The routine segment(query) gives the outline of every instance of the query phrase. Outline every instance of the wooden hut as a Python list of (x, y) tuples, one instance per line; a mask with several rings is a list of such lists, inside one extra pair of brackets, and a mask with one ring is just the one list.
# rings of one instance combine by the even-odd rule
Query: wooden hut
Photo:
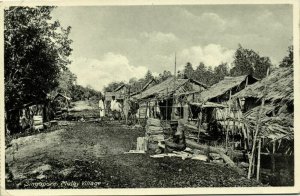
[(27, 129), (43, 129), (44, 127), (44, 123), (51, 120), (54, 116), (54, 111), (52, 106), (52, 102), (50, 100), (46, 100), (43, 102), (35, 102), (37, 103), (32, 102), (25, 104), (19, 107), (6, 112), (6, 129), (9, 129), (12, 133), (21, 132)]
[(113, 92), (105, 92), (105, 101), (111, 101), (113, 96), (115, 96), (116, 100), (120, 101), (118, 102), (123, 102), (124, 98), (128, 95), (129, 91), (129, 88), (124, 84), (122, 85), (121, 85), (115, 89), (114, 90)]
[[(208, 123), (211, 121), (211, 117), (215, 118), (219, 123), (227, 129), (234, 130), (238, 124), (231, 119), (239, 118), (241, 114), (239, 110), (236, 107), (236, 105), (232, 104), (231, 100), (233, 95), (234, 95), (248, 86), (253, 84), (258, 81), (258, 80), (250, 75), (243, 75), (245, 76), (231, 77), (226, 77), (221, 81), (215, 84), (208, 89), (202, 92), (198, 96), (198, 103), (201, 103), (203, 105), (208, 102), (222, 104), (228, 107), (207, 107), (203, 112), (201, 123)], [(198, 106), (195, 104), (191, 106), (193, 110), (199, 111), (199, 109), (197, 110), (194, 108)]]
[[(293, 68), (279, 68), (272, 71), (270, 75), (259, 82), (247, 87), (242, 91), (233, 96), (233, 98), (240, 106), (243, 112), (243, 116), (242, 120), (245, 131), (249, 135), (248, 139), (252, 150), (248, 175), (249, 179), (254, 174), (254, 168), (256, 168), (256, 178), (260, 179), (260, 159), (264, 160), (269, 160), (266, 165), (262, 165), (262, 169), (267, 170), (271, 170), (267, 173), (274, 175), (277, 171), (288, 171), (290, 176), (288, 181), (293, 181), (294, 156), (294, 98), (293, 75)], [(279, 173), (276, 178), (281, 179), (283, 176)]]
[(134, 95), (137, 95), (148, 89), (157, 84), (158, 84), (158, 81), (154, 78), (152, 79), (145, 84), (142, 88), (134, 92), (131, 92), (130, 95), (131, 98), (135, 99), (138, 98)]
[[(293, 69), (289, 68), (279, 68), (273, 71), (269, 76), (261, 80), (261, 81), (246, 88), (232, 97), (239, 104), (245, 118), (245, 124), (251, 133), (254, 130), (257, 123), (258, 118), (261, 118), (260, 123), (261, 128), (257, 137), (264, 138), (268, 138), (268, 140), (275, 142), (285, 140), (293, 141), (293, 134), (294, 104), (293, 81)], [(264, 104), (262, 106), (262, 100), (264, 100)], [(291, 151), (287, 151), (286, 153), (291, 153)], [(261, 114), (258, 114), (260, 110)]]
[(200, 92), (206, 89), (207, 86), (195, 80), (191, 79), (176, 79), (173, 77), (171, 77), (166, 80), (143, 91), (138, 94), (133, 96), (133, 98), (138, 100), (140, 105), (139, 116), (141, 118), (151, 117), (154, 118), (159, 118), (163, 120), (177, 120), (181, 118), (187, 117), (187, 115), (184, 115), (183, 109), (184, 107), (184, 100), (181, 99), (182, 96), (176, 96), (176, 94), (185, 93), (191, 91), (195, 91)]
[[(208, 89), (194, 95), (194, 101), (189, 103), (189, 107), (191, 112), (192, 122), (190, 120), (189, 124), (199, 128), (197, 131), (201, 130), (212, 136), (211, 138), (216, 138), (213, 140), (218, 141), (227, 146), (229, 138), (236, 138), (230, 141), (232, 145), (243, 145), (239, 139), (242, 134), (241, 126), (240, 122), (235, 119), (240, 119), (242, 115), (241, 112), (231, 100), (233, 95), (234, 95), (248, 86), (253, 84), (258, 81), (258, 80), (250, 75), (243, 75), (245, 76), (231, 77), (226, 77), (221, 81), (215, 84)], [(222, 138), (226, 138), (223, 142)], [(200, 136), (198, 133), (198, 137)]]
[(202, 92), (199, 96), (198, 101), (203, 102), (209, 101), (211, 102), (220, 103), (229, 101), (233, 95), (242, 90), (249, 85), (250, 85), (258, 81), (259, 80), (255, 78), (250, 75), (243, 75), (245, 76), (231, 77), (225, 77), (224, 79), (210, 87), (208, 90)]

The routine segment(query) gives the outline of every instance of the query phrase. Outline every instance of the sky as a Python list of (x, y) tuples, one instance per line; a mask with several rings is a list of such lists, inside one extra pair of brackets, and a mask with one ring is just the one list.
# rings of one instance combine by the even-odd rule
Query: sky
[(59, 20), (63, 27), (71, 26), (70, 38), (73, 40), (70, 70), (77, 75), (77, 83), (83, 86), (89, 85), (98, 90), (103, 90), (103, 87), (113, 81), (127, 81), (131, 78), (142, 78), (149, 69), (156, 76), (164, 70), (174, 71), (175, 52), (178, 70), (183, 69), (184, 65), (189, 61), (195, 69), (202, 61), (205, 65), (214, 67), (223, 62), (232, 63), (234, 53), (240, 43), (245, 48), (252, 49), (261, 55), (269, 57), (272, 63), (277, 65), (287, 53), (288, 46), (292, 44), (293, 34), (292, 5), (189, 5), (123, 6), (78, 6), (70, 7), (66, 6), (58, 7), (52, 13), (53, 19)]

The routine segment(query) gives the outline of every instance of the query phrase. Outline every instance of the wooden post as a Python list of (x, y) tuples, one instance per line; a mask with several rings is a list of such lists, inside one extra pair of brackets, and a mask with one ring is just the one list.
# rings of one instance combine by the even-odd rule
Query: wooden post
[[(226, 150), (228, 150), (229, 136), (229, 132), (228, 128), (230, 123), (230, 121), (228, 121), (228, 126), (226, 132), (227, 130), (226, 135)], [(228, 115), (230, 115), (231, 111), (231, 102), (230, 104), (232, 94), (232, 90), (230, 88), (229, 95), (229, 111), (228, 109), (229, 113)]]
[(144, 122), (146, 122), (147, 118), (148, 105), (148, 101), (146, 101), (146, 107), (144, 119)]
[(227, 152), (228, 148), (228, 135), (229, 129), (228, 131), (228, 127), (227, 125), (226, 134), (226, 139), (225, 140), (226, 144), (225, 142), (226, 150)]
[(260, 110), (259, 111), (257, 123), (255, 132), (253, 141), (251, 154), (249, 164), (248, 176), (247, 176), (249, 180), (251, 176), (252, 161), (253, 162), (255, 148), (256, 146), (256, 141), (258, 133), (260, 126), (260, 118), (262, 109), (264, 105), (264, 98), (263, 98)]
[(273, 149), (271, 155), (271, 169), (272, 173), (274, 173), (276, 168), (275, 159), (275, 154), (274, 156), (275, 152), (275, 140), (273, 143)]
[[(233, 118), (234, 116), (233, 121), (233, 134), (232, 135), (234, 139), (234, 135), (235, 133), (236, 135), (235, 131), (236, 133), (236, 127), (234, 126), (236, 126), (235, 122), (236, 124), (235, 119), (236, 116), (235, 115), (235, 110), (231, 110), (233, 111)], [(234, 144), (233, 149), (235, 149), (235, 143)], [(234, 141), (233, 139), (233, 142), (236, 142)]]
[[(254, 155), (253, 159), (252, 164), (251, 176), (255, 175), (254, 174), (255, 166), (256, 158)], [(256, 142), (255, 141), (255, 143), (256, 143)]]
[(258, 151), (257, 166), (257, 172), (256, 177), (257, 181), (259, 181), (260, 175), (260, 165), (261, 151), (261, 139), (259, 139), (258, 147)]
[(166, 99), (166, 103), (165, 112), (165, 123), (167, 127), (167, 112), (168, 114), (167, 109), (168, 106), (167, 105), (168, 99)]
[(202, 107), (201, 110), (198, 115), (198, 134), (197, 141), (199, 144), (200, 138), (200, 130), (202, 122)]
[(154, 113), (154, 117), (157, 118), (157, 109), (158, 105), (157, 100), (155, 100)]
[[(258, 133), (258, 132), (260, 128), (260, 120), (262, 111), (264, 106), (266, 90), (266, 85), (264, 86), (264, 90), (261, 106), (259, 110), (257, 122), (256, 128), (253, 141), (252, 150), (250, 159), (249, 164), (248, 175), (248, 179), (250, 179), (251, 175), (251, 171), (252, 163), (254, 156), (255, 146)], [(269, 73), (269, 69), (268, 67), (267, 74), (267, 78)]]

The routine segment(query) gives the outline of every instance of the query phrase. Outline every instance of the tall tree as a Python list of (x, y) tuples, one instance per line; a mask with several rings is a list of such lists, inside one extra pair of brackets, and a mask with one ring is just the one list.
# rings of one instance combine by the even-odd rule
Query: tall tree
[(59, 83), (57, 88), (55, 90), (56, 94), (58, 92), (68, 95), (66, 96), (70, 96), (72, 93), (72, 88), (74, 84), (75, 86), (75, 82), (77, 78), (75, 74), (73, 74), (68, 68), (64, 70), (59, 74), (58, 84)]
[(72, 50), (70, 46), (72, 41), (69, 38), (71, 27), (63, 28), (58, 21), (52, 21), (51, 13), (54, 7), (42, 6), (44, 7), (10, 7), (4, 11), (4, 71), (5, 93), (5, 108), (7, 116), (7, 124), (9, 129), (14, 131), (18, 130), (19, 113), (15, 109), (21, 108), (24, 104), (45, 102), (48, 94), (58, 86), (59, 82), (59, 78), (61, 71), (66, 70), (67, 66), (70, 62), (68, 58)]
[(231, 76), (236, 76), (245, 75), (249, 74), (261, 79), (262, 78), (266, 75), (266, 70), (272, 66), (269, 58), (267, 57), (263, 57), (259, 56), (259, 54), (254, 51), (250, 49), (245, 49), (240, 44), (238, 48), (236, 51), (234, 56), (233, 67), (230, 71)]
[(184, 78), (184, 74), (182, 70), (178, 70), (177, 73), (177, 78), (179, 79), (183, 79)]
[(207, 72), (207, 68), (203, 62), (199, 62), (201, 63), (199, 64), (194, 72), (194, 79), (195, 79), (203, 83), (206, 83), (205, 76), (206, 78), (205, 73)]
[(172, 77), (172, 73), (169, 71), (164, 70), (163, 73), (160, 73), (158, 79), (159, 83), (160, 82), (164, 81), (170, 77)]
[(292, 45), (288, 47), (288, 55), (284, 57), (282, 61), (280, 62), (279, 67), (293, 67), (293, 47)]
[(130, 93), (138, 91), (137, 80), (137, 79), (138, 78), (134, 77), (129, 79), (128, 88), (130, 88)]
[(221, 63), (221, 64), (214, 68), (214, 79), (213, 84), (218, 82), (224, 79), (224, 77), (229, 75), (229, 69), (227, 63)]
[(208, 66), (208, 68), (204, 76), (205, 82), (205, 84), (209, 85), (209, 86), (213, 84), (214, 82), (214, 73), (212, 67), (213, 66)]
[(61, 27), (59, 21), (51, 22), (51, 11), (55, 8), (42, 6), (33, 8), (27, 7), (10, 7), (4, 11), (4, 31), (5, 63), (4, 67), (5, 77), (5, 106), (7, 111), (19, 107), (24, 104), (30, 102), (39, 102), (45, 100), (46, 94), (58, 86), (58, 79), (61, 71), (66, 69), (66, 66), (71, 62), (67, 59), (72, 50), (70, 46), (71, 40), (68, 38), (71, 27), (65, 29)]
[(191, 63), (189, 61), (185, 66), (183, 72), (185, 78), (193, 78), (194, 70)]
[(148, 70), (145, 76), (145, 81), (146, 83), (153, 79), (154, 78), (151, 71), (149, 70)]

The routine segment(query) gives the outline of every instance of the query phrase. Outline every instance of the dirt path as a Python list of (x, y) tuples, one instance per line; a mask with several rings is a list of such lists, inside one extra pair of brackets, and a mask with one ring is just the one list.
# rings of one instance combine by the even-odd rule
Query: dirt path
[(98, 123), (83, 123), (77, 122), (64, 129), (21, 138), (12, 141), (12, 146), (6, 150), (6, 161), (12, 174), (13, 178), (7, 180), (7, 188), (105, 188), (155, 187), (183, 187), (236, 186), (257, 186), (258, 183), (246, 179), (224, 165), (211, 164), (195, 160), (182, 160), (176, 157), (155, 159), (151, 158), (146, 154), (123, 154), (125, 152), (135, 148), (136, 142), (136, 138), (144, 135), (144, 130), (132, 129), (124, 126), (108, 124), (102, 126)]

